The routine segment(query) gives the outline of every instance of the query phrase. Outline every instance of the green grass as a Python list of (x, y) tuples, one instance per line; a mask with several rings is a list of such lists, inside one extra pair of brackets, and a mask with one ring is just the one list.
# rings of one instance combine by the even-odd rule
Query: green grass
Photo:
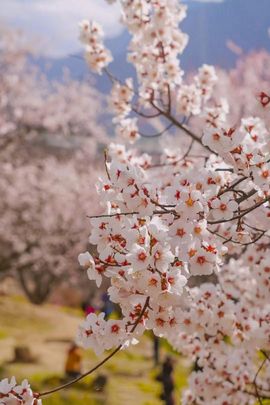
[[(6, 333), (8, 336), (12, 336), (13, 330), (18, 332), (21, 330), (27, 331), (27, 330), (31, 331), (35, 330), (41, 332), (46, 331), (52, 326), (49, 319), (43, 316), (39, 313), (38, 307), (32, 307), (29, 303), (22, 299), (16, 296), (14, 300), (12, 296), (12, 302), (10, 299), (6, 300), (2, 297), (0, 299), (0, 323), (2, 327), (1, 329), (2, 333)], [(3, 311), (1, 308), (2, 304), (4, 306)]]
[(184, 369), (178, 366), (176, 369), (174, 374), (175, 384), (178, 390), (182, 390), (183, 388), (187, 387), (188, 383), (188, 370), (182, 370)]
[(153, 403), (151, 400), (151, 402), (145, 401), (147, 402), (143, 402), (143, 405), (159, 405), (162, 403), (159, 401), (155, 401), (154, 399)]
[(4, 330), (0, 329), (0, 340), (3, 339), (9, 338), (8, 337), (8, 333)]
[(62, 306), (61, 308), (59, 305), (59, 311), (61, 311), (67, 314), (68, 314), (79, 317), (85, 316), (84, 315), (83, 311), (79, 308), (69, 307)]
[[(18, 382), (27, 377), (35, 392), (41, 392), (58, 386), (63, 383), (63, 371), (66, 354), (70, 341), (76, 335), (77, 327), (82, 319), (82, 310), (46, 305), (38, 307), (30, 305), (26, 300), (19, 297), (0, 297), (0, 337), (1, 341), (0, 350), (0, 379), (8, 376), (15, 375)], [(141, 343), (119, 353), (115, 356), (97, 372), (68, 389), (44, 398), (44, 405), (101, 405), (163, 405), (159, 397), (162, 389), (161, 385), (156, 379), (156, 375), (160, 372), (159, 368), (153, 368), (152, 351), (152, 335), (148, 334), (141, 339)], [(183, 364), (181, 357), (176, 355), (169, 345), (161, 341), (161, 359), (165, 358), (168, 353), (175, 358), (177, 364), (175, 368), (176, 396), (178, 401), (180, 397), (179, 389), (186, 385), (187, 377), (187, 371)], [(12, 354), (15, 344), (20, 344), (23, 336), (23, 345), (28, 344), (31, 350), (38, 358), (37, 364), (27, 364), (9, 363), (7, 358), (12, 358)], [(92, 383), (99, 373), (108, 376), (108, 383), (104, 392), (95, 392)], [(84, 363), (84, 370), (91, 368), (101, 360), (91, 351), (85, 351), (83, 355)]]
[(56, 393), (53, 395), (46, 398), (44, 402), (48, 405), (80, 405), (78, 404), (87, 405), (104, 405), (104, 399), (102, 398), (98, 398), (97, 399), (96, 394), (88, 394), (80, 392), (81, 391), (71, 390), (73, 391), (68, 391), (61, 393)]
[(15, 303), (26, 303), (28, 302), (26, 297), (22, 295), (13, 295), (12, 297), (12, 301)]
[(154, 382), (150, 380), (149, 382), (141, 382), (137, 383), (138, 386), (142, 392), (147, 393), (151, 393), (155, 395), (161, 393), (161, 388), (160, 384)]

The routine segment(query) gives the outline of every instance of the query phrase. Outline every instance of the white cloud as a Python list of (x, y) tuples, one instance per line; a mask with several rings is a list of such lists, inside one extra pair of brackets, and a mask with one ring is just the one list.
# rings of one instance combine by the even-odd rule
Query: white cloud
[(0, 0), (1, 6), (1, 19), (12, 25), (23, 29), (31, 35), (41, 38), (41, 45), (45, 53), (50, 56), (63, 56), (77, 51), (82, 48), (77, 38), (78, 38), (78, 23), (83, 19), (93, 19), (101, 23), (107, 36), (111, 37), (119, 35), (123, 27), (119, 24), (120, 11), (117, 5), (110, 6), (103, 0)]

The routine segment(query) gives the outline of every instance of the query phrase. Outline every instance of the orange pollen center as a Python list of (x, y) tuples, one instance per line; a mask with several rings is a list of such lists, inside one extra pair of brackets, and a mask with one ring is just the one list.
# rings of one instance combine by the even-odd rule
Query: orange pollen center
[(178, 228), (180, 229), (177, 229), (176, 235), (182, 237), (183, 237), (186, 233), (183, 228)]
[(138, 254), (138, 259), (141, 261), (145, 261), (146, 257), (147, 257), (145, 253), (143, 252), (142, 252)]
[(220, 135), (216, 133), (214, 135), (213, 133), (213, 138), (215, 141), (219, 141), (220, 137)]
[(216, 248), (214, 246), (210, 245), (208, 245), (205, 249), (207, 252), (216, 253)]
[(153, 286), (156, 287), (157, 285), (157, 280), (153, 278), (149, 280), (148, 284), (149, 286)]
[(218, 313), (218, 317), (221, 318), (225, 317), (224, 316), (224, 312), (223, 311), (219, 311)]
[(114, 324), (113, 326), (112, 324), (111, 331), (113, 333), (118, 333), (118, 332), (120, 328), (118, 325)]
[(197, 258), (197, 262), (201, 265), (202, 265), (206, 262), (206, 258), (204, 256), (200, 256)]
[(197, 252), (196, 249), (190, 249), (188, 253), (189, 255), (189, 257), (193, 257), (196, 253)]
[(159, 326), (163, 327), (165, 322), (163, 319), (159, 318), (157, 318), (156, 321), (157, 326)]
[(226, 211), (227, 209), (227, 205), (225, 203), (221, 203), (223, 204), (220, 204), (220, 210), (222, 211)]
[(189, 197), (187, 201), (186, 199), (186, 205), (190, 206), (191, 208), (193, 206), (195, 201), (190, 197)]

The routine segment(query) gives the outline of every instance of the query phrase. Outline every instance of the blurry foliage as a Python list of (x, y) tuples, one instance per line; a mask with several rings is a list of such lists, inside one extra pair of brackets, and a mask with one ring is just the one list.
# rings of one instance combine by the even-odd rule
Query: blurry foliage
[(93, 214), (98, 211), (99, 205), (94, 192), (99, 162), (99, 153), (108, 140), (99, 118), (104, 109), (102, 97), (89, 82), (71, 79), (67, 72), (63, 73), (63, 81), (51, 83), (37, 66), (30, 64), (36, 51), (27, 41), (23, 34), (1, 25), (0, 32), (0, 174), (0, 227), (6, 231), (0, 234), (0, 278), (15, 276), (30, 302), (41, 304), (50, 298), (52, 290), (63, 284), (76, 287), (82, 296), (91, 294), (91, 286), (85, 289), (85, 279), (78, 269), (77, 255), (88, 247), (85, 242), (89, 231), (86, 216), (90, 209)]

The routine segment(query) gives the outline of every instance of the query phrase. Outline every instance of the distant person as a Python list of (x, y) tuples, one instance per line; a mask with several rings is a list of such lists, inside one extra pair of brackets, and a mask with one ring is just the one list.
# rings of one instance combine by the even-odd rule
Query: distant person
[(84, 312), (86, 316), (92, 313), (95, 313), (95, 308), (88, 303), (89, 302), (84, 301), (81, 306), (81, 307)]
[(174, 392), (174, 381), (173, 374), (174, 368), (173, 361), (171, 357), (167, 356), (162, 366), (161, 381), (163, 385), (163, 392), (161, 397), (163, 401), (164, 401), (166, 405), (175, 405)]
[(81, 374), (82, 353), (82, 352), (81, 348), (74, 343), (73, 342), (71, 346), (69, 349), (67, 354), (67, 358), (65, 366), (65, 372), (68, 379), (73, 379), (79, 377)]
[(160, 345), (160, 338), (153, 334), (153, 353), (154, 365), (157, 366), (158, 366), (160, 361), (159, 356), (160, 349), (159, 351)]
[(114, 310), (114, 306), (112, 302), (111, 302), (107, 293), (103, 293), (101, 297), (102, 301), (102, 306), (101, 311), (105, 313), (105, 317), (107, 318), (113, 311)]

